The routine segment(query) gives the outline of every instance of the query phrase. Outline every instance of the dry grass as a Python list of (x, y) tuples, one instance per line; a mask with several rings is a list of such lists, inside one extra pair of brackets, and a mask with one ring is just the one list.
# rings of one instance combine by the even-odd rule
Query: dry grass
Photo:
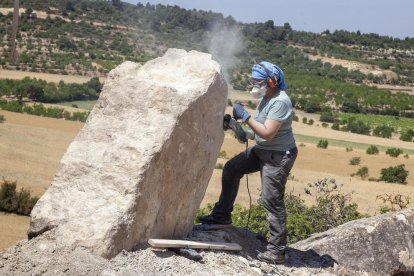
[[(309, 183), (322, 178), (334, 178), (340, 183), (344, 184), (343, 191), (348, 192), (355, 191), (353, 198), (359, 205), (361, 211), (373, 214), (377, 211), (380, 204), (375, 198), (378, 194), (389, 193), (398, 193), (414, 197), (414, 155), (407, 159), (403, 157), (393, 158), (382, 153), (376, 156), (366, 155), (364, 150), (355, 149), (351, 152), (346, 152), (343, 147), (335, 147), (329, 146), (326, 150), (317, 148), (315, 144), (306, 143), (299, 150), (299, 155), (287, 185), (288, 192), (293, 190), (295, 194), (301, 194), (309, 203), (310, 199), (303, 195), (303, 188)], [(24, 187), (30, 189), (34, 195), (41, 196), (50, 184), (57, 169), (60, 160), (70, 143), (82, 127), (83, 123), (34, 116), (23, 114), (0, 111), (0, 114), (5, 116), (6, 121), (0, 125), (0, 155), (1, 165), (0, 176), (10, 180), (16, 180), (19, 187)], [(335, 131), (316, 126), (310, 126), (300, 123), (294, 123), (294, 132), (300, 134), (319, 137), (329, 137), (357, 142), (414, 149), (414, 143), (406, 143), (401, 141), (385, 139)], [(393, 184), (363, 181), (358, 177), (349, 177), (359, 168), (349, 165), (349, 159), (357, 156), (361, 157), (361, 166), (369, 167), (369, 176), (378, 178), (381, 168), (403, 163), (410, 172), (406, 185)], [(29, 221), (27, 217), (1, 216), (0, 249), (10, 245), (13, 241), (24, 238)], [(213, 203), (218, 199), (221, 187), (221, 170), (214, 170), (212, 177), (202, 204)], [(245, 146), (237, 142), (230, 134), (226, 134), (222, 148), (230, 158), (243, 151)], [(250, 188), (254, 202), (258, 199), (260, 192), (260, 175), (256, 173), (249, 176)], [(237, 203), (247, 206), (249, 201), (244, 177), (241, 182)], [(216, 162), (224, 164), (227, 160), (220, 159)], [(231, 112), (231, 108), (227, 108), (227, 112)]]
[(0, 250), (11, 246), (15, 244), (17, 240), (27, 239), (27, 227), (29, 223), (29, 217), (25, 216), (20, 216), (12, 214), (8, 214), (1, 212), (0, 213)]
[(9, 70), (1, 69), (0, 72), (0, 78), (3, 79), (10, 79), (19, 80), (24, 78), (25, 77), (35, 78), (43, 80), (50, 82), (59, 83), (60, 81), (64, 81), (66, 83), (80, 83), (78, 84), (84, 83), (90, 80), (92, 78), (87, 76), (67, 75), (52, 74), (33, 72), (21, 71)]

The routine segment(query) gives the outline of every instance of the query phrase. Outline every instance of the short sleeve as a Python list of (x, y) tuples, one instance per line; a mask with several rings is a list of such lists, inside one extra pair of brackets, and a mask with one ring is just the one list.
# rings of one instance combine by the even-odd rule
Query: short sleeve
[(280, 121), (284, 121), (288, 119), (292, 112), (292, 109), (288, 107), (289, 106), (285, 103), (281, 101), (275, 101), (270, 108), (267, 117), (267, 119), (270, 119)]

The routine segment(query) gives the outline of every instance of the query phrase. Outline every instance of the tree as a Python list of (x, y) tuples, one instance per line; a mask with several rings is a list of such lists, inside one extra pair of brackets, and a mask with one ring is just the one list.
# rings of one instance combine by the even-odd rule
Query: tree
[(403, 164), (399, 165), (398, 166), (385, 168), (381, 170), (381, 175), (380, 180), (391, 183), (396, 183), (405, 184), (405, 181), (408, 175), (408, 172), (409, 171), (405, 170), (405, 166), (406, 165)]

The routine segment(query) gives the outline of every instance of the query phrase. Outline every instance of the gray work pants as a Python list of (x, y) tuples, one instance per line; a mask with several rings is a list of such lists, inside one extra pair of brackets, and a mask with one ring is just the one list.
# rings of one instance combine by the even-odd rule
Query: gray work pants
[(222, 190), (219, 200), (215, 205), (212, 212), (213, 215), (224, 219), (230, 219), (236, 197), (238, 192), (240, 181), (244, 174), (261, 171), (261, 199), (264, 207), (267, 211), (267, 217), (270, 228), (270, 237), (267, 249), (276, 252), (284, 252), (287, 242), (286, 217), (286, 211), (284, 201), (285, 186), (288, 176), (297, 156), (297, 151), (292, 154), (286, 154), (285, 152), (273, 151), (260, 149), (254, 146), (247, 149), (247, 157), (245, 151), (239, 154), (228, 161), (223, 168), (222, 181)]

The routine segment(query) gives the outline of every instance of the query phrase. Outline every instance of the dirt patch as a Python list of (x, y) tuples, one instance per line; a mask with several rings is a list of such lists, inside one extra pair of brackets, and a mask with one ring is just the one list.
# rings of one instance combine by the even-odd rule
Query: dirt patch
[(398, 75), (394, 72), (390, 70), (381, 69), (380, 67), (373, 65), (363, 63), (359, 62), (340, 59), (336, 58), (317, 55), (306, 55), (309, 59), (314, 61), (316, 60), (320, 60), (324, 63), (329, 63), (333, 65), (333, 66), (338, 65), (339, 65), (348, 69), (349, 70), (358, 70), (365, 75), (372, 74), (375, 76), (380, 76), (385, 75), (388, 80), (394, 79), (398, 79)]
[(35, 78), (43, 80), (50, 82), (59, 83), (60, 81), (64, 81), (66, 83), (77, 83), (81, 84), (86, 82), (90, 80), (92, 78), (86, 76), (66, 75), (52, 74), (42, 73), (19, 71), (1, 69), (0, 72), (0, 78), (3, 79), (10, 79), (19, 80), (24, 78), (25, 77)]
[(0, 250), (11, 246), (15, 244), (17, 240), (27, 239), (27, 231), (29, 223), (29, 216), (20, 216), (13, 214), (8, 214), (0, 211), (0, 231), (1, 235), (0, 242)]

